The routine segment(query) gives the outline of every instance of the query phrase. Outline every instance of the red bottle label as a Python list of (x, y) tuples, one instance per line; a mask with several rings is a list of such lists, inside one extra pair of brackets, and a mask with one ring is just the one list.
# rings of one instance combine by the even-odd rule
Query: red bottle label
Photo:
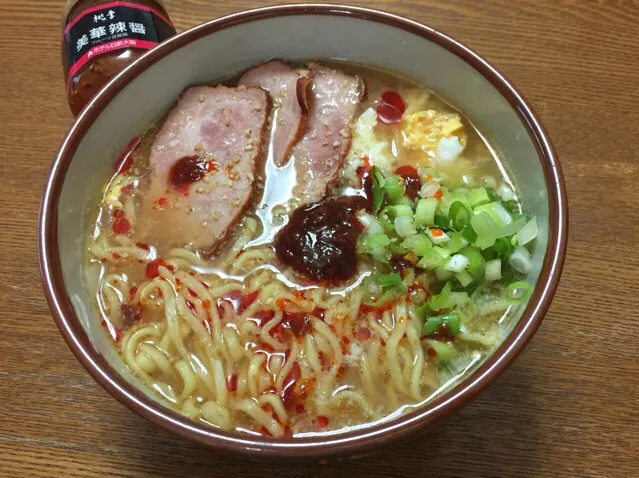
[(125, 48), (134, 48), (147, 50), (176, 34), (176, 30), (171, 21), (161, 13), (151, 8), (127, 2), (116, 1), (87, 9), (68, 23), (64, 31), (64, 40), (70, 66), (68, 76), (69, 80), (89, 61), (96, 56)]

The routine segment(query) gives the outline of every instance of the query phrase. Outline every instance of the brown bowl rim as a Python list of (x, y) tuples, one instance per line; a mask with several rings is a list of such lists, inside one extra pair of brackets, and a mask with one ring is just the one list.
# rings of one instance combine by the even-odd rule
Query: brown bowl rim
[[(118, 400), (139, 415), (172, 432), (221, 451), (239, 452), (252, 457), (304, 458), (337, 455), (354, 455), (370, 451), (390, 442), (405, 439), (424, 431), (471, 400), (511, 364), (535, 333), (549, 307), (558, 284), (566, 252), (568, 227), (567, 194), (560, 165), (550, 139), (530, 106), (509, 80), (475, 52), (453, 38), (425, 25), (390, 13), (353, 6), (322, 4), (296, 4), (260, 8), (229, 15), (202, 24), (179, 34), (150, 51), (134, 62), (108, 84), (81, 113), (64, 139), (48, 175), (41, 204), (38, 229), (38, 244), (40, 268), (45, 294), (56, 323), (68, 345), (81, 363), (99, 384)], [(194, 422), (146, 396), (126, 383), (95, 349), (76, 316), (64, 285), (57, 239), (57, 207), (66, 172), (76, 150), (90, 126), (110, 101), (134, 78), (153, 64), (184, 45), (225, 28), (267, 18), (296, 15), (329, 15), (355, 17), (392, 26), (422, 37), (443, 47), (463, 60), (486, 78), (503, 95), (520, 117), (536, 147), (543, 169), (549, 196), (549, 237), (546, 255), (535, 290), (521, 318), (506, 339), (484, 363), (461, 383), (426, 405), (408, 414), (361, 429), (330, 435), (279, 440), (265, 437), (223, 431)]]

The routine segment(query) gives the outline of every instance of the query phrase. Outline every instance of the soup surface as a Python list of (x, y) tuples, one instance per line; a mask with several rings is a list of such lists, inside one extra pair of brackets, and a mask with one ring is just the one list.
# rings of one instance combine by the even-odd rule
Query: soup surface
[(524, 279), (530, 267), (530, 246), (536, 235), (536, 219), (524, 217), (513, 186), (494, 152), (471, 123), (429, 89), (393, 75), (358, 66), (339, 64), (289, 65), (275, 61), (254, 68), (224, 86), (188, 88), (171, 111), (125, 149), (103, 189), (88, 241), (87, 272), (105, 330), (131, 371), (169, 405), (189, 417), (225, 429), (283, 437), (322, 433), (360, 426), (413, 410), (454, 384), (491, 353), (507, 331), (511, 308), (526, 301), (532, 287)]

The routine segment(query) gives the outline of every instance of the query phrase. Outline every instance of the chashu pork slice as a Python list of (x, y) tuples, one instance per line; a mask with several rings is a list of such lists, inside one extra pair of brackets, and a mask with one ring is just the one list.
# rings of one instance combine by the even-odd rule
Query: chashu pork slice
[(307, 87), (311, 79), (311, 72), (306, 69), (294, 69), (280, 60), (272, 60), (245, 71), (238, 84), (249, 86), (258, 86), (269, 92), (271, 98), (278, 106), (275, 118), (273, 122), (272, 147), (273, 160), (276, 166), (282, 166), (287, 162), (291, 150), (303, 133), (307, 122), (308, 107), (307, 102)]
[(269, 100), (266, 92), (258, 87), (194, 86), (185, 90), (169, 114), (154, 140), (149, 158), (151, 173), (149, 192), (145, 200), (144, 209), (150, 219), (146, 224), (144, 235), (150, 238), (161, 237), (173, 247), (190, 246), (196, 249), (212, 250), (224, 237), (251, 200), (256, 176), (256, 163), (263, 153), (264, 133), (269, 114)]
[(326, 195), (328, 188), (337, 178), (345, 157), (350, 148), (351, 138), (351, 126), (365, 93), (365, 84), (360, 77), (349, 75), (341, 71), (318, 65), (312, 65), (311, 70), (313, 75), (312, 88), (309, 100), (309, 109), (307, 126), (304, 135), (292, 150), (297, 174), (297, 183), (292, 194), (303, 204), (315, 203)]

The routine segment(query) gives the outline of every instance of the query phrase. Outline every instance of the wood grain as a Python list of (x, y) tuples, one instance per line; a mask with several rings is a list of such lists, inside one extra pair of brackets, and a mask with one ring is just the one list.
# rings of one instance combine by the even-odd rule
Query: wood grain
[[(277, 471), (283, 476), (322, 476), (631, 477), (639, 474), (639, 366), (637, 362), (639, 307), (639, 181), (639, 88), (639, 3), (635, 0), (491, 0), (351, 1), (356, 4), (387, 10), (420, 20), (457, 37), (487, 57), (518, 85), (539, 113), (555, 143), (563, 165), (570, 198), (570, 244), (561, 286), (544, 324), (524, 354), (488, 391), (434, 432), (418, 440), (359, 461), (329, 465), (286, 466)], [(0, 351), (0, 477), (272, 476), (274, 467), (227, 456), (216, 456), (203, 448), (170, 435), (122, 407), (93, 382), (67, 349), (51, 318), (40, 287), (35, 235), (41, 189), (49, 164), (71, 120), (65, 101), (59, 54), (61, 0), (0, 1), (0, 273), (0, 316), (2, 332)], [(259, 1), (166, 0), (167, 9), (180, 30), (211, 18), (259, 5)]]

